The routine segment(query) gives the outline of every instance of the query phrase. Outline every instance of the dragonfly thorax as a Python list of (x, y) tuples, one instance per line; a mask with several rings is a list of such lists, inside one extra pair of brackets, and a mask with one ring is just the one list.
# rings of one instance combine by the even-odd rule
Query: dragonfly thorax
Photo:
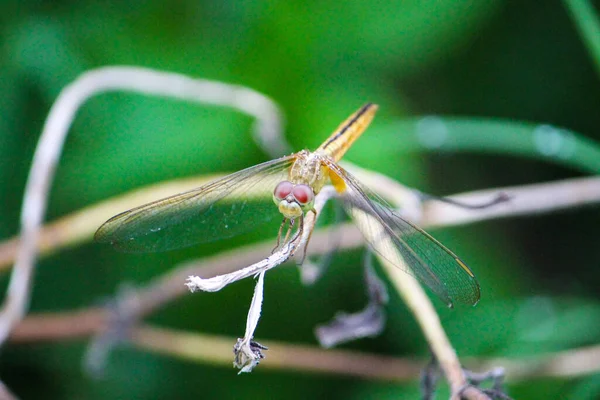
[(297, 158), (290, 169), (289, 176), (289, 181), (295, 184), (303, 184), (309, 186), (313, 191), (316, 196), (319, 193), (325, 184), (328, 177), (327, 170), (322, 161), (322, 155), (304, 150), (296, 154)]

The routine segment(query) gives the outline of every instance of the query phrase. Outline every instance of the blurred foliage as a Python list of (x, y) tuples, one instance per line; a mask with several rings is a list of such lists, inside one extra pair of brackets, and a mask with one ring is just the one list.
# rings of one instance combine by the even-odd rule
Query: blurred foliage
[[(287, 114), (287, 136), (296, 149), (316, 147), (340, 121), (367, 100), (381, 104), (381, 110), (372, 127), (348, 154), (348, 159), (434, 194), (554, 180), (598, 171), (600, 86), (589, 38), (582, 40), (566, 6), (559, 2), (522, 2), (442, 0), (426, 5), (418, 1), (333, 2), (148, 0), (144, 2), (4, 0), (0, 5), (0, 238), (17, 234), (20, 204), (33, 150), (49, 108), (62, 88), (88, 69), (111, 64), (139, 65), (249, 86), (272, 97)], [(438, 302), (443, 323), (459, 354), (520, 357), (600, 342), (600, 249), (596, 242), (600, 215), (591, 208), (535, 217), (485, 223), (435, 232), (435, 236), (470, 262), (481, 283), (483, 296), (478, 307), (447, 310)], [(100, 200), (158, 180), (206, 173), (236, 170), (267, 160), (250, 136), (251, 119), (231, 110), (112, 92), (92, 99), (80, 111), (67, 141), (52, 190), (48, 220)], [(123, 348), (112, 355), (102, 380), (93, 380), (80, 369), (85, 342), (8, 346), (0, 359), (0, 378), (23, 398), (324, 398), (389, 399), (418, 397), (418, 384), (390, 385), (343, 377), (258, 370), (239, 377), (233, 370), (194, 364)], [(39, 261), (32, 307), (34, 312), (63, 310), (91, 305), (114, 293), (122, 282), (142, 284), (182, 260), (209, 254), (261, 237), (256, 235), (164, 254), (126, 255), (92, 243)], [(360, 252), (341, 253), (323, 279), (311, 288), (302, 287), (293, 268), (280, 268), (267, 275), (263, 316), (257, 333), (261, 338), (314, 344), (313, 326), (330, 319), (337, 310), (359, 310), (365, 302)], [(241, 336), (254, 284), (248, 279), (218, 293), (186, 296), (148, 319), (162, 326)], [(427, 347), (412, 317), (396, 296), (391, 296), (388, 327), (382, 336), (345, 346), (382, 354), (427, 356)], [(598, 376), (569, 380), (538, 380), (508, 385), (514, 398), (599, 398)], [(450, 140), (445, 147), (417, 136), (425, 129), (436, 129), (441, 123)], [(577, 148), (565, 158), (543, 152), (556, 147), (556, 133)], [(585, 25), (593, 17), (578, 14)], [(424, 119), (420, 115), (446, 115)]]

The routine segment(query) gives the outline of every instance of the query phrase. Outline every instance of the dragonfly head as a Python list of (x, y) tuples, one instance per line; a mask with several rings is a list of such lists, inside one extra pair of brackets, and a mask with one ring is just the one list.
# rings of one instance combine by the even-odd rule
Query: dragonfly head
[(314, 192), (312, 188), (305, 184), (294, 184), (288, 181), (281, 181), (276, 187), (273, 194), (273, 199), (279, 210), (287, 219), (294, 219), (300, 217), (304, 213), (312, 209), (314, 205)]

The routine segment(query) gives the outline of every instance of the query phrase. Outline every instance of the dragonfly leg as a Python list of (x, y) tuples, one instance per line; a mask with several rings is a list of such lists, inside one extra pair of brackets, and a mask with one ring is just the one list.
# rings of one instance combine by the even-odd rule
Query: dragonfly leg
[(290, 219), (289, 221), (289, 225), (284, 239), (282, 243), (282, 245), (283, 245), (287, 244), (292, 230), (294, 225), (294, 219)]
[(302, 213), (299, 218), (298, 230), (296, 234), (294, 236), (293, 240), (297, 240), (296, 239), (301, 237), (303, 233), (304, 227), (304, 216)]
[(272, 254), (278, 249), (281, 243), (281, 237), (283, 232), (284, 226), (285, 226), (287, 222), (287, 218), (284, 217), (282, 222), (280, 225), (278, 232), (276, 245), (273, 249), (271, 253)]

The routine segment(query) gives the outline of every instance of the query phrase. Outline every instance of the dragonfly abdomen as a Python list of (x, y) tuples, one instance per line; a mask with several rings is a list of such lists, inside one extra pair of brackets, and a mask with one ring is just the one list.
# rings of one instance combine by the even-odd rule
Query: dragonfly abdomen
[(367, 103), (342, 123), (334, 132), (316, 151), (317, 152), (330, 156), (335, 162), (339, 161), (354, 142), (365, 130), (372, 120), (378, 108), (377, 104)]

